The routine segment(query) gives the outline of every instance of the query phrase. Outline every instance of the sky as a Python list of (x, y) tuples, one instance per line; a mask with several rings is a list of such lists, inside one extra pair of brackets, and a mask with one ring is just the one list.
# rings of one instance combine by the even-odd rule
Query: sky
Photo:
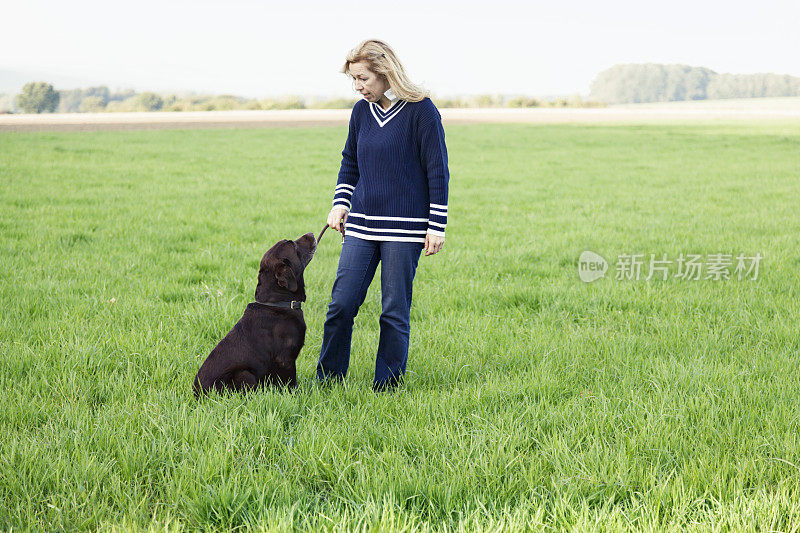
[(412, 80), (430, 90), (434, 97), (476, 94), (587, 95), (596, 73), (619, 63), (675, 63), (708, 67), (718, 72), (745, 73), (768, 72), (800, 76), (800, 0), (758, 2), (679, 0), (659, 3), (627, 0), (547, 2), (474, 1), (330, 2), (311, 0), (296, 3), (241, 0), (140, 0), (130, 3), (89, 0), (27, 0), (6, 3), (0, 12), (3, 22), (0, 37), (0, 75), (11, 79), (9, 72), (48, 75), (60, 81), (57, 90), (96, 84), (161, 92), (190, 91), (266, 98), (287, 95), (339, 97), (354, 97), (350, 81), (340, 71), (347, 51), (366, 38), (384, 39), (396, 52)]

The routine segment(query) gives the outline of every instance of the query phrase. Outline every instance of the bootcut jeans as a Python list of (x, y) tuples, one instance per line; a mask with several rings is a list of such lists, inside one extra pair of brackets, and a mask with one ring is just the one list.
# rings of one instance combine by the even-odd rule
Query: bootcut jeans
[(379, 321), (380, 334), (377, 352), (373, 390), (383, 390), (397, 386), (402, 380), (405, 373), (409, 349), (410, 327), (410, 310), (412, 299), (412, 285), (419, 258), (424, 247), (423, 243), (410, 242), (366, 240), (346, 234), (343, 242), (331, 299), (325, 320), (322, 345), (317, 367), (317, 377), (320, 382), (345, 378), (349, 366), (353, 325), (359, 309), (363, 303), (379, 262), (381, 263), (381, 289), (382, 311)]

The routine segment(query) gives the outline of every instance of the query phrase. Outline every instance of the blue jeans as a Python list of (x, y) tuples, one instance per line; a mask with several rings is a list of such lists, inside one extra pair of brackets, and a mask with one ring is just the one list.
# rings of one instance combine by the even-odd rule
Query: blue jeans
[(373, 388), (379, 390), (397, 385), (405, 373), (409, 347), (410, 329), (410, 310), (412, 299), (412, 284), (419, 258), (424, 247), (424, 243), (391, 241), (373, 241), (346, 235), (344, 239), (325, 323), (321, 351), (317, 367), (317, 376), (320, 381), (345, 378), (349, 364), (353, 323), (366, 294), (379, 262), (381, 263), (381, 281), (382, 313), (380, 317), (380, 332)]

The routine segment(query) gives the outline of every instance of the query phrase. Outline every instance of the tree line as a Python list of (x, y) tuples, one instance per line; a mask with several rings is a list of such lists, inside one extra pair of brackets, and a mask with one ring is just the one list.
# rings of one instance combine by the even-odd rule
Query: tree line
[[(14, 101), (16, 109), (24, 113), (83, 112), (185, 111), (247, 110), (337, 108), (346, 109), (352, 108), (357, 99), (337, 98), (310, 101), (298, 96), (289, 96), (277, 99), (250, 99), (232, 95), (181, 96), (173, 94), (162, 95), (154, 92), (138, 92), (131, 90), (112, 92), (105, 86), (90, 87), (83, 89), (57, 90), (48, 82), (31, 82), (25, 85)], [(451, 98), (436, 98), (437, 107), (596, 107), (604, 105), (598, 102), (584, 100), (578, 95), (553, 98), (537, 98), (522, 96), (494, 95), (483, 94), (474, 96)]]
[(800, 77), (767, 73), (749, 74), (721, 74), (707, 68), (676, 64), (647, 64), (624, 64), (616, 65), (599, 73), (591, 84), (591, 98), (610, 104), (737, 98), (778, 97), (800, 96)]

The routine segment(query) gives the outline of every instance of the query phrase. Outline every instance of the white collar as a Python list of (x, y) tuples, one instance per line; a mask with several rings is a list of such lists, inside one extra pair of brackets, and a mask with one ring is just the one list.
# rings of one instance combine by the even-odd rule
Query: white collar
[(398, 98), (395, 94), (391, 88), (389, 88), (384, 94), (390, 101), (391, 102), (390, 107)]

